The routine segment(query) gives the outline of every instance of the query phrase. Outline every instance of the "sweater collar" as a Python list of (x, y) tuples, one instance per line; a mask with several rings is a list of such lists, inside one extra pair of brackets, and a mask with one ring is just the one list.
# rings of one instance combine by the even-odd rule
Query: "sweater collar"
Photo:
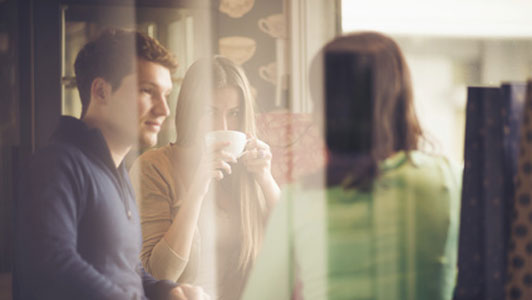
[[(82, 120), (68, 116), (62, 116), (56, 129), (51, 137), (51, 142), (62, 142), (70, 144), (78, 148), (87, 155), (105, 165), (111, 169), (116, 171), (117, 169), (112, 158), (110, 150), (102, 133), (98, 128), (89, 128)], [(122, 162), (118, 169), (119, 169), (125, 164)]]

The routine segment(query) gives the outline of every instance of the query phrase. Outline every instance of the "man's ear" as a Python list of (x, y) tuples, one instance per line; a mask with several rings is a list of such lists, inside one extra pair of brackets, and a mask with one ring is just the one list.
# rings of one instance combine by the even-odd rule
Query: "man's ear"
[(91, 87), (91, 102), (94, 101), (105, 105), (109, 100), (112, 93), (112, 88), (110, 83), (109, 83), (104, 79), (100, 77), (96, 77), (92, 82)]

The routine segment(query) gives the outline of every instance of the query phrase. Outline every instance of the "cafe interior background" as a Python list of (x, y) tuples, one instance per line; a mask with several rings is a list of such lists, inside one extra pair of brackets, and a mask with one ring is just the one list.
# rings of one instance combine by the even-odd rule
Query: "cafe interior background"
[[(79, 116), (81, 108), (74, 81), (73, 62), (81, 46), (106, 26), (136, 28), (156, 38), (174, 52), (181, 66), (173, 76), (174, 87), (169, 107), (175, 107), (180, 83), (188, 66), (198, 58), (213, 54), (225, 55), (243, 67), (249, 77), (259, 112), (259, 127), (265, 140), (271, 144), (274, 157), (273, 174), (281, 184), (291, 182), (316, 169), (323, 163), (323, 158), (316, 154), (322, 145), (319, 138), (320, 129), (313, 124), (313, 109), (309, 88), (309, 64), (322, 45), (339, 34), (361, 30), (376, 30), (390, 35), (398, 41), (410, 66), (414, 85), (416, 110), (429, 139), (423, 146), (426, 150), (443, 154), (460, 163), (464, 162), (467, 86), (499, 86), (505, 82), (523, 82), (532, 75), (532, 2), (521, 0), (404, 1), (382, 0), (249, 0), (189, 1), (169, 0), (135, 1), (121, 0), (103, 1), (61, 0), (40, 1), (30, 0), (0, 0), (0, 208), (0, 299), (10, 299), (13, 250), (12, 217), (17, 172), (31, 153), (45, 144), (60, 115)], [(158, 145), (164, 145), (175, 138), (172, 113), (159, 135)], [(143, 149), (132, 152), (131, 160)]]

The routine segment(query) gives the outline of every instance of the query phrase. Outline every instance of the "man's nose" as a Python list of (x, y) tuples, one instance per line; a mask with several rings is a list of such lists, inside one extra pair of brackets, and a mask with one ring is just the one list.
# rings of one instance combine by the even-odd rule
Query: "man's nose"
[(163, 96), (160, 96), (158, 100), (157, 98), (157, 104), (155, 108), (155, 113), (157, 116), (161, 116), (168, 117), (170, 114), (170, 109), (168, 104), (167, 97)]

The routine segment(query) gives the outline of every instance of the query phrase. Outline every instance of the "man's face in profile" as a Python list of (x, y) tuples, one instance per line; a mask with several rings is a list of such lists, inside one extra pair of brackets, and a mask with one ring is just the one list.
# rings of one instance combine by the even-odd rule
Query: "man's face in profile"
[(138, 141), (144, 146), (152, 146), (156, 144), (157, 140), (157, 136), (166, 117), (170, 114), (167, 99), (172, 89), (172, 84), (170, 72), (167, 68), (159, 64), (141, 59), (137, 59), (137, 72), (130, 74), (123, 78), (120, 87), (112, 93), (111, 108), (114, 116), (111, 122), (114, 129), (122, 133), (126, 139), (134, 143)]

